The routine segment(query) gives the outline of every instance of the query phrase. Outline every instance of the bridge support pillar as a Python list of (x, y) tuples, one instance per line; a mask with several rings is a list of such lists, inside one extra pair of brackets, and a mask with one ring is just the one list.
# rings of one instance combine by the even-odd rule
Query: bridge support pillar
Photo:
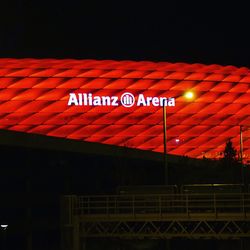
[(73, 250), (80, 250), (80, 240), (79, 225), (79, 221), (77, 217), (75, 216), (74, 220), (73, 235)]
[(87, 250), (86, 243), (86, 238), (82, 238), (81, 243), (81, 250)]
[(170, 241), (171, 240), (167, 239), (165, 241), (165, 250), (170, 250)]
[(250, 239), (248, 238), (241, 238), (240, 241), (240, 250), (246, 250), (250, 249)]

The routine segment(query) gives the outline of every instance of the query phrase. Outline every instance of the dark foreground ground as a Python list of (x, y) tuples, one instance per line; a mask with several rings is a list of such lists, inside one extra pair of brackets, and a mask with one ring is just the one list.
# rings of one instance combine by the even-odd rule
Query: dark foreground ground
[[(117, 187), (124, 185), (160, 185), (164, 184), (163, 165), (161, 161), (145, 160), (126, 157), (126, 154), (117, 156), (106, 156), (65, 152), (61, 151), (8, 146), (0, 146), (1, 161), (0, 168), (0, 222), (10, 225), (6, 231), (1, 230), (1, 238), (2, 250), (6, 244), (6, 249), (42, 249), (52, 250), (60, 249), (60, 196), (67, 194), (108, 194), (116, 193)], [(241, 183), (241, 173), (238, 165), (228, 166), (220, 162), (215, 161), (203, 160), (198, 164), (183, 156), (177, 163), (169, 163), (170, 184), (176, 184), (181, 185), (195, 183)], [(165, 242), (157, 240), (140, 240), (136, 241), (122, 240), (106, 240), (97, 239), (87, 241), (87, 248), (100, 250), (109, 249), (155, 249), (159, 250), (165, 248)], [(240, 249), (244, 243), (238, 239), (233, 239), (229, 241), (194, 240), (176, 239), (170, 241), (170, 249), (204, 249)]]

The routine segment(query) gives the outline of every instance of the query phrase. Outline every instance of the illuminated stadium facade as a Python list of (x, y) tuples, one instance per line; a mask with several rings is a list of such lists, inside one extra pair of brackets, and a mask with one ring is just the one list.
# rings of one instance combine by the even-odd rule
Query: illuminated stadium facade
[[(243, 129), (244, 160), (250, 159), (250, 143), (248, 126), (250, 126), (250, 70), (244, 67), (240, 68), (228, 66), (159, 62), (161, 63), (128, 61), (96, 60), (15, 59), (0, 59), (0, 129), (4, 130), (17, 131), (91, 142), (121, 146), (157, 152), (163, 152), (163, 105), (166, 105), (167, 121), (167, 154), (182, 155), (197, 158), (221, 158), (227, 140), (232, 139), (233, 144), (239, 152), (240, 145), (240, 125)], [(183, 93), (188, 90), (195, 92), (195, 99), (189, 102), (183, 98)]]

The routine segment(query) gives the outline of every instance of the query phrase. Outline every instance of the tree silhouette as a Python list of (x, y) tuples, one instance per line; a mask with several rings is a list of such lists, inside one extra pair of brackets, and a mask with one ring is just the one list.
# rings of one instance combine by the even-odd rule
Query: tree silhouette
[(226, 143), (226, 145), (224, 151), (224, 159), (227, 161), (232, 163), (237, 161), (236, 155), (237, 157), (237, 151), (233, 146), (231, 139), (229, 139)]
[(223, 169), (225, 179), (227, 179), (232, 183), (238, 183), (240, 180), (240, 170), (239, 166), (240, 166), (237, 156), (237, 151), (233, 146), (231, 139), (229, 139), (226, 143), (224, 151), (224, 157), (222, 160), (222, 165), (224, 169), (224, 171)]

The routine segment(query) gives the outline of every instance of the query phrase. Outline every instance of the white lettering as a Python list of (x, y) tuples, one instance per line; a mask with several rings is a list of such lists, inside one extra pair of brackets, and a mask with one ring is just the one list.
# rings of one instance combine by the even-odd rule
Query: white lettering
[(110, 106), (111, 104), (111, 100), (109, 99), (112, 99), (108, 96), (103, 96), (102, 99), (102, 105), (105, 106)]
[(85, 94), (81, 94), (83, 95), (83, 99), (85, 107), (87, 104), (88, 106), (88, 98), (86, 93), (83, 93)]
[(70, 94), (68, 102), (68, 106), (72, 105), (73, 104), (77, 106), (78, 106), (78, 101), (76, 95), (77, 94), (71, 93)]
[(152, 102), (153, 106), (159, 106), (159, 98), (155, 97), (153, 97)]
[(80, 93), (78, 93), (78, 102), (80, 103), (78, 103), (81, 107), (82, 103), (82, 94)]
[(167, 98), (165, 97), (160, 97), (160, 106), (167, 106)]
[(101, 104), (101, 98), (99, 96), (95, 96), (93, 99), (93, 105), (96, 106), (101, 106), (102, 102)]
[(92, 98), (92, 94), (90, 92), (88, 95), (88, 101), (90, 106), (92, 106), (92, 100), (93, 102)]
[(145, 106), (146, 106), (146, 102), (143, 94), (139, 94), (137, 102), (137, 106), (142, 106), (140, 105)]
[(152, 99), (152, 97), (147, 97), (147, 106), (150, 106), (150, 103)]
[(111, 98), (112, 104), (110, 105), (114, 106), (118, 106), (118, 97), (116, 96), (112, 96)]
[[(93, 96), (92, 93), (70, 93), (69, 96), (68, 102), (68, 106), (74, 105), (77, 106), (118, 106), (119, 104), (118, 100), (119, 100), (117, 96), (99, 96), (97, 95)], [(157, 97), (152, 97), (150, 96), (146, 97), (142, 94), (139, 94), (138, 96), (136, 105), (139, 106), (151, 106), (151, 105), (156, 107), (159, 106), (175, 106), (175, 98)], [(127, 92), (122, 95), (120, 99), (121, 103), (124, 107), (133, 107), (135, 98), (133, 94)]]
[(168, 100), (168, 104), (166, 105), (171, 106), (175, 106), (175, 98), (169, 98)]

